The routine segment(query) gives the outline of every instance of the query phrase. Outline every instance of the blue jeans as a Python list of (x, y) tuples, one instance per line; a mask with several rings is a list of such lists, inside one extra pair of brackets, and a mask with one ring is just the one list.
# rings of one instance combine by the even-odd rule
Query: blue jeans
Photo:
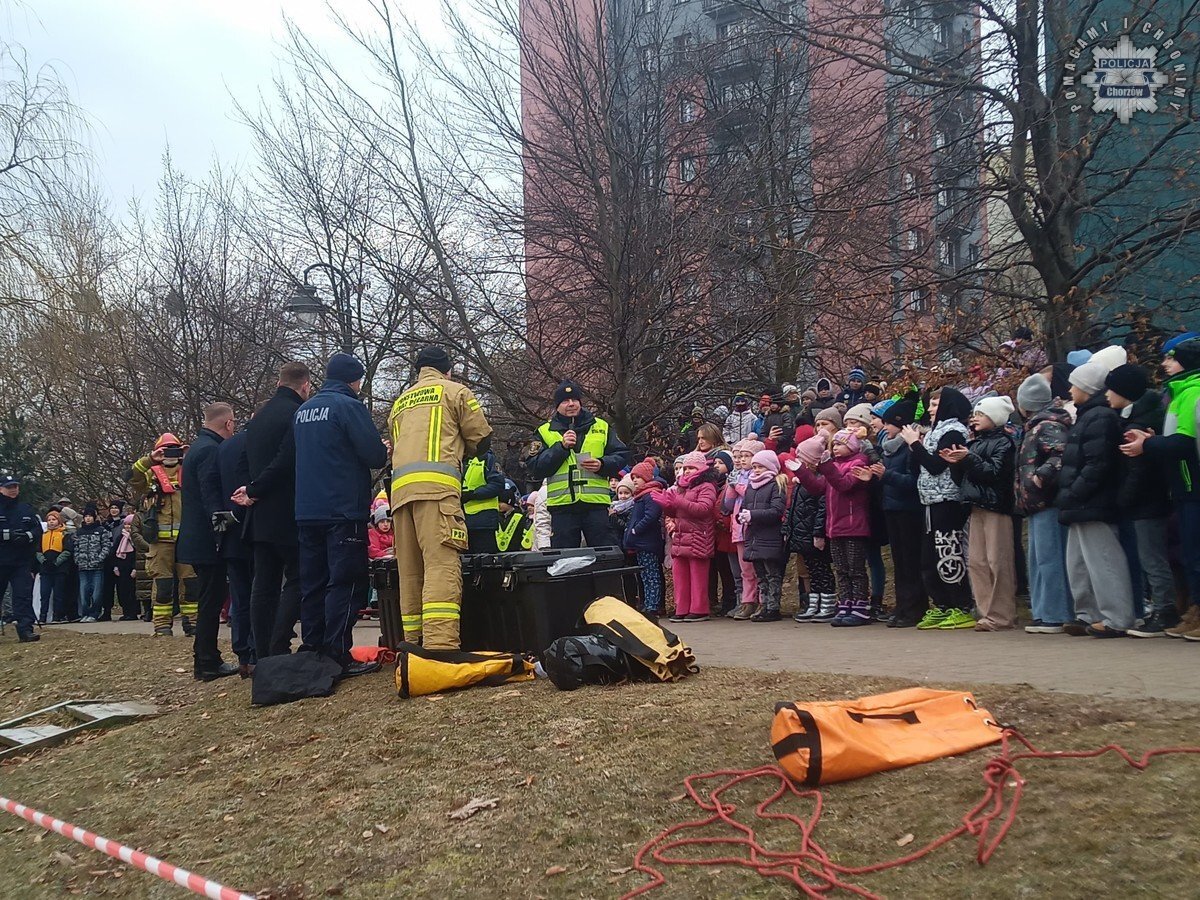
[(883, 562), (881, 545), (872, 542), (867, 547), (867, 562), (870, 585), (870, 596), (873, 603), (882, 601), (886, 585), (886, 570)]
[(350, 663), (351, 631), (357, 612), (354, 602), (356, 587), (368, 573), (366, 521), (323, 524), (300, 523), (299, 528), (299, 571), (301, 595), (300, 608), (302, 649), (320, 652), (345, 666)]
[(1200, 500), (1184, 500), (1176, 504), (1180, 535), (1181, 557), (1180, 562), (1185, 571), (1186, 581), (1188, 585), (1192, 605), (1200, 606), (1200, 551), (1196, 548), (1200, 548)]
[(102, 604), (103, 570), (80, 570), (78, 574), (79, 578), (79, 614), (81, 618), (88, 617), (97, 618), (101, 614)]
[(1064, 624), (1074, 620), (1074, 606), (1067, 579), (1065, 563), (1066, 528), (1058, 522), (1058, 510), (1051, 508), (1028, 517), (1028, 539), (1027, 566), (1031, 604), (1033, 618), (1048, 624)]

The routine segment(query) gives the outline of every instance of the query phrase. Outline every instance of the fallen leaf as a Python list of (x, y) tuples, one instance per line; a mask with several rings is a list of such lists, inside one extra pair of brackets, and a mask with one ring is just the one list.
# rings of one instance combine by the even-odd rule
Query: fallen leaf
[(378, 823), (374, 826), (378, 832), (382, 834), (387, 834), (390, 829), (387, 825)]
[(534, 780), (535, 775), (529, 775), (523, 782), (523, 786), (527, 787), (531, 786)]
[(500, 693), (496, 695), (497, 698), (516, 697), (520, 697), (522, 692), (518, 690), (509, 690)]
[(445, 698), (441, 695), (435, 694), (426, 696), (425, 699), (430, 702), (437, 702)]
[(186, 669), (182, 668), (176, 668), (175, 667), (174, 672), (178, 674), (184, 674), (186, 673)]
[(632, 867), (622, 867), (610, 869), (610, 873), (616, 875), (623, 875), (631, 871), (632, 871)]
[(669, 798), (669, 802), (677, 802), (686, 799), (687, 796), (686, 792), (675, 795)]
[(565, 867), (556, 865), (548, 868), (544, 874), (548, 877), (557, 876), (565, 873), (568, 871)]
[(53, 860), (65, 866), (73, 866), (75, 862), (74, 858), (62, 851), (55, 851), (52, 855)]
[(498, 804), (499, 798), (484, 799), (482, 798), (472, 798), (469, 802), (447, 814), (449, 818), (460, 821), (468, 819), (472, 817), (482, 810), (495, 808)]
[(227, 822), (231, 822), (235, 821), (234, 816), (228, 814), (223, 817), (223, 821)]
[(205, 752), (210, 754), (215, 752), (219, 749), (219, 745), (213, 745), (212, 747), (208, 748)]
[(906, 846), (914, 841), (915, 837), (912, 833), (907, 833), (895, 841), (898, 846)]
[(374, 833), (370, 830), (366, 830), (362, 832), (362, 838), (367, 839), (371, 839)]

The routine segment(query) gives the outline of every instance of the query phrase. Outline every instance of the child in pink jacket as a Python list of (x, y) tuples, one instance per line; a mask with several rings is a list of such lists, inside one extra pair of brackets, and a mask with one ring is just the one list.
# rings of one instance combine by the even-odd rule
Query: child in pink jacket
[(725, 485), (721, 511), (731, 516), (732, 541), (737, 553), (742, 579), (742, 591), (741, 602), (729, 616), (736, 620), (749, 620), (757, 612), (759, 599), (758, 582), (753, 562), (745, 559), (744, 552), (745, 537), (743, 525), (737, 521), (748, 485), (753, 456), (766, 447), (760, 440), (742, 440), (733, 446), (735, 469)]
[(853, 431), (844, 428), (832, 435), (829, 452), (824, 456), (815, 473), (803, 467), (796, 472), (798, 480), (812, 493), (824, 490), (826, 501), (826, 529), (833, 566), (837, 580), (838, 604), (837, 614), (830, 624), (840, 627), (866, 625), (872, 622), (866, 558), (870, 533), (870, 484), (853, 475), (855, 469), (869, 467), (869, 461), (862, 452), (859, 439)]
[(664, 515), (673, 517), (674, 525), (670, 550), (675, 599), (675, 611), (669, 620), (673, 622), (699, 622), (709, 620), (708, 578), (715, 547), (715, 525), (714, 508), (717, 501), (716, 474), (703, 454), (693, 451), (682, 458), (681, 473), (674, 487), (651, 494), (651, 499), (662, 507)]

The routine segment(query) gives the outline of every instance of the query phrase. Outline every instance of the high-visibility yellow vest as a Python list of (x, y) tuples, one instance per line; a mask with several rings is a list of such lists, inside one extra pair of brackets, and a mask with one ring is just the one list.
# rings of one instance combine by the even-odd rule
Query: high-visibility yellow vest
[(512, 546), (513, 540), (523, 523), (526, 526), (521, 538), (520, 545), (523, 550), (532, 550), (534, 541), (534, 529), (531, 523), (527, 522), (522, 514), (513, 512), (507, 523), (500, 526), (496, 529), (496, 535), (497, 547), (501, 553), (508, 552)]
[[(478, 458), (473, 458), (468, 462), (462, 483), (463, 491), (473, 491), (487, 484), (485, 460)], [(464, 515), (470, 516), (491, 510), (499, 511), (499, 496), (489, 498), (466, 500), (463, 504)]]
[[(557, 471), (547, 479), (547, 505), (551, 507), (568, 505), (579, 502), (608, 505), (611, 501), (611, 493), (607, 478), (589, 472), (579, 466), (577, 454), (573, 449)], [(579, 451), (589, 453), (594, 459), (602, 459), (607, 445), (609, 426), (605, 420), (597, 418), (585, 437)], [(539, 434), (545, 447), (549, 447), (562, 442), (562, 434), (551, 430), (548, 422), (539, 427)]]

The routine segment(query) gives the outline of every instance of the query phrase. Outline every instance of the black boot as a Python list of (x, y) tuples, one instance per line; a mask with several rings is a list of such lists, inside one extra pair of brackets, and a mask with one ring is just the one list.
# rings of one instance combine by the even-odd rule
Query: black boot
[(36, 642), (40, 640), (40, 635), (32, 631), (26, 632), (22, 632), (18, 631), (18, 638), (20, 643), (32, 642)]
[(377, 661), (365, 662), (351, 661), (343, 666), (342, 672), (340, 678), (344, 679), (372, 673), (381, 669), (381, 664)]
[(240, 674), (240, 667), (234, 664), (222, 662), (213, 667), (202, 667), (198, 665), (194, 665), (194, 679), (201, 681), (211, 681), (226, 677)]

